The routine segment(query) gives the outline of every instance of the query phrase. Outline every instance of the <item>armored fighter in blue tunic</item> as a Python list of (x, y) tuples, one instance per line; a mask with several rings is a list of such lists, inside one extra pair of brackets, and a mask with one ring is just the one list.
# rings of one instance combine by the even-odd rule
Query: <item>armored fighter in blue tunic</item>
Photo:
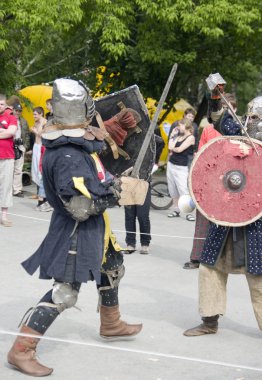
[[(229, 273), (239, 273), (245, 275), (249, 286), (254, 313), (260, 330), (262, 330), (262, 221), (261, 218), (243, 227), (234, 227), (219, 225), (211, 223), (200, 260), (201, 264), (199, 268), (199, 311), (202, 318), (201, 324), (184, 332), (184, 336), (197, 336), (216, 333), (218, 329), (218, 322), (219, 316), (225, 314), (226, 306), (226, 286)], [(222, 99), (219, 95), (219, 83), (213, 88), (211, 97), (209, 101), (209, 118), (219, 132), (227, 136), (242, 136), (242, 128), (238, 122), (233, 117), (233, 112), (236, 111), (236, 99), (230, 94), (225, 94)], [(248, 105), (248, 109), (247, 116), (250, 120), (247, 124), (247, 131), (250, 137), (260, 140), (262, 140), (262, 97), (260, 96), (251, 101)], [(208, 79), (217, 76), (222, 80), (220, 83), (225, 84), (222, 77), (218, 74), (211, 74)], [(228, 103), (231, 109), (228, 109)]]
[(105, 132), (89, 125), (95, 113), (94, 102), (83, 83), (67, 79), (59, 79), (54, 82), (52, 103), (53, 109), (53, 118), (44, 131), (42, 137), (46, 150), (43, 161), (43, 180), (48, 201), (54, 209), (48, 233), (37, 251), (21, 264), (31, 276), (39, 267), (41, 279), (54, 279), (53, 288), (44, 295), (37, 305), (29, 311), (22, 325), (21, 333), (36, 336), (32, 337), (18, 336), (8, 354), (8, 362), (24, 373), (33, 376), (47, 376), (54, 370), (39, 363), (35, 356), (35, 352), (39, 339), (54, 321), (65, 309), (72, 307), (76, 304), (81, 284), (90, 280), (95, 280), (98, 288), (101, 323), (100, 334), (104, 339), (114, 339), (132, 337), (140, 332), (142, 324), (131, 325), (121, 320), (118, 303), (118, 284), (124, 274), (123, 257), (120, 247), (110, 229), (106, 208), (121, 204), (143, 203), (148, 188), (145, 181), (127, 177), (117, 180), (105, 170), (98, 156), (104, 146)]

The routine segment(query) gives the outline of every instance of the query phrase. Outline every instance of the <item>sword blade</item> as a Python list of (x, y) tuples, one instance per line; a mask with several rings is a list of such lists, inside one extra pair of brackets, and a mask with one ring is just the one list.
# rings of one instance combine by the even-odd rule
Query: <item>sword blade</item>
[(172, 83), (178, 67), (177, 63), (175, 63), (172, 68), (167, 81), (159, 102), (156, 111), (152, 120), (149, 127), (141, 148), (138, 156), (133, 168), (131, 175), (133, 177), (139, 177), (140, 169), (144, 158), (151, 140), (153, 134), (161, 111)]

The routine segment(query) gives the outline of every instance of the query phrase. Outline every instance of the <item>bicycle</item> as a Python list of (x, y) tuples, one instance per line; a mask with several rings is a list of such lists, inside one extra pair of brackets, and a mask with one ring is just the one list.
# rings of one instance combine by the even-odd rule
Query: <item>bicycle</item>
[(172, 204), (172, 199), (169, 194), (168, 189), (167, 181), (164, 179), (160, 179), (162, 180), (157, 180), (152, 182), (151, 187), (151, 207), (157, 210), (167, 210)]

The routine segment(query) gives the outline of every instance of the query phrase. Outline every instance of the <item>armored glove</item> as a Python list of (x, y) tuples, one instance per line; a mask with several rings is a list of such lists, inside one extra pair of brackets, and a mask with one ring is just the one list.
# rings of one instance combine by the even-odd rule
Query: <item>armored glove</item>
[(102, 214), (106, 209), (114, 206), (117, 204), (117, 200), (114, 195), (110, 195), (100, 198), (96, 200), (90, 199), (85, 196), (81, 195), (82, 196), (73, 196), (67, 201), (61, 197), (60, 198), (62, 201), (65, 208), (69, 213), (72, 217), (74, 219), (79, 222), (82, 222), (88, 219), (90, 216)]
[(94, 215), (95, 213), (95, 207), (94, 200), (88, 198), (84, 196), (73, 196), (68, 200), (63, 199), (65, 198), (60, 197), (61, 201), (62, 201), (64, 206), (67, 211), (72, 217), (74, 219), (80, 222), (84, 221), (88, 219), (90, 215)]

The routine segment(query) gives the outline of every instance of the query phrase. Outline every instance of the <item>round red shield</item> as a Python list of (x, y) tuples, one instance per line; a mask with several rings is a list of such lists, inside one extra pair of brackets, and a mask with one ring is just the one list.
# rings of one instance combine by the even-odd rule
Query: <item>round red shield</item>
[(199, 211), (209, 220), (219, 225), (228, 226), (243, 226), (255, 221), (262, 216), (262, 175), (261, 171), (262, 163), (262, 142), (252, 139), (256, 149), (255, 150), (247, 137), (219, 137), (210, 141), (202, 147), (193, 160), (189, 176), (189, 186), (191, 195)]

